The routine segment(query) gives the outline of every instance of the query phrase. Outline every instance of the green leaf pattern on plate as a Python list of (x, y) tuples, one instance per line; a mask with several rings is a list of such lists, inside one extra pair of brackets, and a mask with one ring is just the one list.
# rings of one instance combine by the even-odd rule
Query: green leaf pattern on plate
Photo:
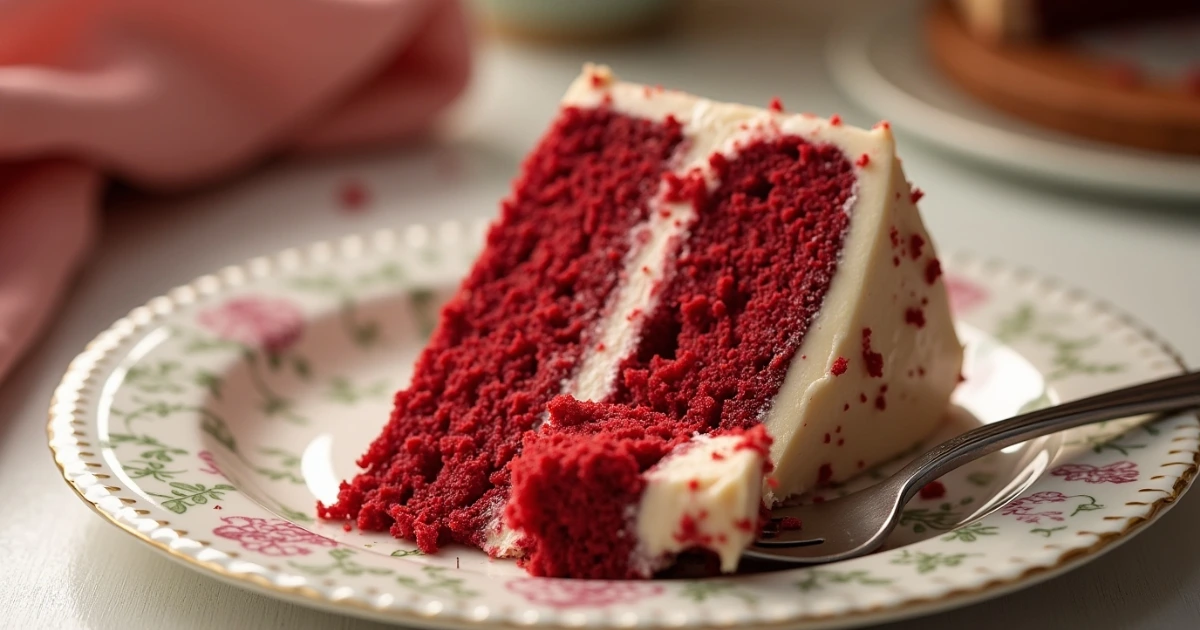
[(922, 574), (932, 572), (941, 567), (956, 567), (962, 564), (968, 557), (981, 555), (968, 553), (938, 553), (917, 552), (902, 548), (896, 556), (891, 560), (891, 564), (898, 565), (913, 565), (917, 572)]
[(280, 448), (259, 448), (259, 453), (274, 461), (274, 465), (261, 465), (254, 468), (256, 472), (273, 481), (284, 481), (295, 484), (303, 484), (304, 480), (300, 471), (301, 457)]
[(1114, 373), (1126, 370), (1128, 365), (1121, 363), (1091, 360), (1084, 356), (1099, 345), (1101, 339), (1097, 334), (1079, 337), (1069, 333), (1069, 322), (1062, 313), (1055, 316), (1040, 314), (1031, 302), (1021, 302), (1014, 311), (1000, 321), (995, 333), (996, 338), (1002, 342), (1011, 343), (1024, 340), (1039, 344), (1051, 350), (1051, 360), (1053, 368), (1046, 377), (1049, 382), (1058, 381), (1070, 376)]
[(457, 598), (472, 598), (478, 593), (463, 586), (463, 578), (449, 577), (445, 573), (449, 570), (445, 567), (425, 566), (422, 569), (423, 576), (400, 576), (396, 578), (396, 582), (405, 588), (423, 594), (436, 594), (447, 595)]
[(353, 577), (367, 574), (374, 575), (388, 575), (394, 573), (394, 570), (386, 568), (365, 566), (351, 559), (356, 554), (354, 550), (346, 548), (329, 549), (328, 554), (333, 562), (329, 564), (321, 565), (304, 564), (289, 560), (289, 565), (307, 574), (320, 576), (337, 573)]
[[(289, 493), (274, 503), (251, 496), (250, 485), (303, 491), (300, 463), (303, 447), (295, 443), (263, 448), (232, 410), (238, 407), (278, 420), (274, 425), (312, 433), (319, 413), (359, 413), (373, 405), (385, 405), (396, 384), (329, 363), (302, 343), (268, 350), (218, 337), (213, 331), (181, 317), (169, 322), (167, 341), (126, 368), (99, 445), (114, 452), (126, 484), (162, 508), (151, 518), (164, 518), (219, 547), (223, 539), (214, 529), (221, 515), (278, 516), (341, 542), (336, 549), (319, 549), (311, 543), (311, 555), (284, 564), (287, 572), (358, 588), (368, 585), (401, 601), (441, 600), (448, 609), (463, 602), (500, 608), (515, 596), (503, 586), (514, 579), (498, 572), (479, 579), (480, 563), (457, 572), (454, 553), (428, 556), (384, 536), (362, 545), (355, 530), (342, 535), (339, 525), (316, 521), (312, 507)], [(803, 609), (815, 602), (854, 602), (861, 592), (890, 603), (912, 580), (957, 581), (959, 577), (994, 569), (998, 580), (1014, 555), (1053, 544), (1067, 551), (1080, 532), (1112, 533), (1125, 525), (1127, 493), (1141, 484), (1093, 483), (1045, 474), (1015, 500), (982, 516), (974, 513), (1007, 473), (990, 469), (971, 471), (940, 500), (916, 500), (902, 513), (906, 539), (924, 539), (916, 545), (887, 549), (873, 556), (818, 568), (715, 579), (660, 582), (664, 595), (653, 605), (665, 611), (735, 610), (748, 626), (765, 620), (751, 611), (794, 601)], [(336, 343), (374, 361), (433, 332), (443, 288), (415, 284), (404, 263), (370, 261), (345, 273), (314, 270), (267, 285), (238, 289), (296, 302), (308, 313), (325, 312)], [(1026, 403), (1026, 410), (1049, 404), (1054, 394), (1127, 372), (1142, 375), (1145, 371), (1136, 360), (1111, 351), (1111, 340), (1075, 311), (1029, 300), (984, 305), (987, 315), (975, 320), (1043, 368), (1053, 386)], [(1145, 480), (1163, 456), (1164, 444), (1195, 424), (1187, 419), (1170, 419), (1126, 434), (1119, 423), (1069, 435), (1081, 454), (1076, 461), (1102, 469), (1123, 458), (1137, 460)], [(371, 306), (369, 295), (384, 293), (403, 295), (416, 330), (407, 330), (403, 340)], [(1065, 498), (1019, 513), (1003, 509), (1040, 492), (1056, 492)], [(245, 493), (219, 478), (203, 451), (217, 451), (222, 465), (239, 483), (246, 475)], [(242, 559), (268, 566), (281, 562), (277, 557), (234, 545)], [(217, 295), (195, 306), (196, 310), (224, 302), (229, 296)], [(322, 410), (305, 417), (312, 405), (323, 405)]]
[(758, 603), (758, 597), (751, 591), (733, 582), (704, 580), (685, 583), (680, 592), (680, 596), (697, 603), (702, 603), (715, 598), (730, 597), (740, 600), (749, 606)]
[(960, 541), (969, 543), (977, 541), (986, 536), (994, 536), (998, 534), (999, 527), (976, 522), (956, 529), (952, 531), (941, 539), (944, 541)]
[(809, 569), (804, 572), (804, 576), (802, 580), (795, 582), (795, 587), (803, 592), (807, 592), (824, 588), (829, 585), (851, 584), (861, 586), (885, 586), (892, 583), (891, 579), (879, 577), (874, 577), (869, 571), (839, 571), (820, 569)]
[(203, 484), (188, 484), (180, 482), (173, 482), (169, 483), (171, 490), (171, 495), (165, 495), (151, 492), (147, 494), (164, 500), (161, 503), (163, 507), (178, 514), (183, 514), (190, 508), (222, 500), (226, 492), (231, 492), (236, 490), (233, 486), (226, 484), (217, 484), (210, 487)]

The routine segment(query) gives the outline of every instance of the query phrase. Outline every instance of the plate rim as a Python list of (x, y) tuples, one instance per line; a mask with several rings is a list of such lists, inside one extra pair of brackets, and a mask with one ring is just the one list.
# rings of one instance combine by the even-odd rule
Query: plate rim
[[(1200, 186), (1187, 184), (1187, 178), (1160, 178), (1153, 184), (1128, 175), (1128, 170), (1119, 168), (1125, 159), (1118, 154), (1122, 147), (1092, 141), (1100, 152), (990, 125), (960, 113), (935, 106), (899, 86), (871, 62), (870, 48), (885, 26), (901, 18), (906, 19), (914, 7), (908, 2), (905, 11), (893, 6), (888, 10), (872, 13), (873, 19), (843, 20), (832, 29), (824, 49), (826, 64), (837, 87), (857, 105), (870, 114), (884, 117), (900, 131), (909, 134), (922, 143), (948, 153), (966, 157), (979, 164), (1000, 169), (1026, 179), (1067, 186), (1074, 190), (1105, 191), (1130, 197), (1182, 202), (1200, 198)], [(1061, 166), (1081, 162), (1110, 163), (1110, 167), (1097, 174)], [(988, 139), (973, 146), (946, 140), (964, 134)], [(935, 114), (944, 133), (932, 133), (918, 120), (927, 119)], [(1014, 159), (992, 147), (1013, 146), (1021, 149), (1025, 159)], [(1173, 169), (1186, 170), (1188, 165), (1166, 156), (1149, 155), (1160, 160), (1159, 165), (1174, 165)], [(875, 106), (874, 102), (889, 102), (887, 113)], [(1135, 172), (1140, 176), (1147, 168), (1139, 168)]]
[[(148, 535), (101, 508), (98, 501), (126, 489), (95, 482), (108, 493), (94, 500), (72, 477), (71, 466), (85, 470), (103, 466), (83, 460), (93, 446), (76, 438), (75, 428), (84, 412), (88, 394), (97, 394), (92, 376), (102, 362), (128, 338), (178, 309), (210, 295), (219, 295), (246, 282), (272, 276), (276, 269), (287, 271), (339, 259), (360, 257), (364, 251), (388, 251), (398, 243), (423, 244), (434, 234), (485, 230), (490, 220), (418, 224), (318, 241), (305, 246), (288, 248), (272, 255), (255, 257), (175, 287), (137, 307), (98, 334), (70, 363), (51, 397), (46, 428), (49, 449), (62, 479), (79, 499), (119, 529), (186, 566), (236, 586), (322, 610), (395, 623), (411, 623), (425, 627), (468, 628), (529, 628), (566, 620), (559, 618), (526, 624), (496, 618), (475, 621), (464, 615), (449, 615), (440, 610), (428, 613), (417, 607), (378, 607), (357, 599), (328, 597), (312, 586), (284, 586), (256, 573), (231, 571), (221, 563), (203, 560)], [(756, 620), (754, 625), (766, 628), (804, 627), (808, 628), (837, 627), (903, 619), (959, 607), (1019, 590), (1059, 575), (1114, 549), (1163, 515), (1188, 491), (1200, 469), (1200, 452), (1195, 452), (1172, 486), (1172, 491), (1150, 503), (1144, 516), (1131, 518), (1120, 531), (1101, 534), (1090, 545), (1063, 550), (1051, 565), (1030, 567), (1015, 575), (993, 579), (976, 586), (950, 590), (934, 597), (911, 597), (891, 604), (841, 613), (811, 613), (778, 620)], [(1188, 370), (1180, 353), (1148, 326), (1108, 301), (1071, 286), (1050, 275), (993, 257), (984, 257), (965, 252), (948, 252), (942, 256), (960, 265), (977, 264), (988, 270), (1003, 269), (1062, 294), (1074, 303), (1083, 302), (1112, 317), (1156, 347), (1177, 369)], [(193, 548), (209, 546), (178, 534), (171, 541)], [(726, 623), (699, 623), (685, 626), (702, 629), (727, 627)], [(1200, 425), (1200, 414), (1181, 414)], [(671, 625), (660, 621), (650, 627)], [(60, 433), (68, 438), (59, 443)]]

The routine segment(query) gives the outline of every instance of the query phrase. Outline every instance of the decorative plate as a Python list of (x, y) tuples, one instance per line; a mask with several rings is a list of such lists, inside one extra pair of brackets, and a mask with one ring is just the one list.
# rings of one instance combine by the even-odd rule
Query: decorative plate
[[(386, 420), (392, 391), (402, 386), (443, 302), (473, 257), (485, 227), (449, 223), (433, 229), (420, 226), (290, 250), (206, 275), (136, 309), (97, 338), (71, 365), (53, 398), (48, 429), (51, 449), (65, 479), (99, 514), (128, 533), (190, 567), (238, 585), (297, 603), (417, 626), (481, 626), (696, 627), (755, 624), (810, 628), (860, 625), (957, 606), (1035, 583), (1095, 557), (1155, 519), (1183, 493), (1196, 471), (1200, 424), (1194, 416), (1169, 417), (1150, 424), (1108, 423), (1026, 443), (990, 456), (944, 479), (944, 492), (927, 492), (907, 507), (901, 526), (884, 551), (863, 558), (807, 569), (758, 568), (735, 576), (633, 582), (529, 578), (512, 561), (492, 560), (474, 549), (453, 548), (425, 557), (409, 543), (314, 520), (314, 502), (334, 497), (339, 480), (353, 474), (353, 462)], [(945, 431), (1004, 418), (1026, 409), (1180, 371), (1179, 359), (1149, 332), (1103, 304), (1007, 265), (957, 256), (946, 261), (947, 280), (968, 349), (964, 383), (954, 396), (959, 407)], [(827, 498), (850, 490), (852, 486), (823, 491)]]
[[(830, 74), (848, 96), (874, 115), (888, 119), (895, 128), (940, 149), (1024, 176), (1065, 184), (1093, 193), (1100, 191), (1177, 200), (1200, 199), (1200, 158), (1145, 151), (1092, 141), (1034, 125), (977, 101), (943, 77), (925, 52), (920, 20), (925, 6), (909, 2), (875, 14), (855, 13), (855, 19), (830, 37), (827, 53)], [(1135, 58), (1145, 67), (1161, 66), (1163, 54), (1195, 51), (1185, 40), (1172, 50), (1167, 46), (1141, 46), (1137, 40), (1111, 38), (1087, 44), (1123, 58)]]

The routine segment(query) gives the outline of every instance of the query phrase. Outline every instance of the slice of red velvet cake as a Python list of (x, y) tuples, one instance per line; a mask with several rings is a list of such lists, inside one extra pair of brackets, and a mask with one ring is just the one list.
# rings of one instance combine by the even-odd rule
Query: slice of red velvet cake
[(617, 82), (605, 68), (589, 67), (569, 89), (557, 120), (525, 162), (479, 259), (447, 307), (407, 389), (397, 392), (392, 418), (358, 463), (364, 469), (321, 514), (417, 542), (427, 553), (453, 541), (479, 547), (496, 556), (517, 557), (535, 575), (607, 578), (649, 577), (685, 549), (710, 549), (730, 572), (760, 526), (760, 510), (817, 485), (843, 480), (920, 442), (940, 420), (960, 371), (961, 349), (953, 330), (938, 260), (914, 205), (922, 193), (908, 186), (886, 123), (868, 132), (814, 117), (709, 101), (679, 92)]

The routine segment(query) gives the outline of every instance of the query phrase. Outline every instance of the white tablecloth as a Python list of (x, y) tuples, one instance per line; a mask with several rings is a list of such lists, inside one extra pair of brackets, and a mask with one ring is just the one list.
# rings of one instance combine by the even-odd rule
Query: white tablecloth
[[(491, 215), (523, 156), (554, 113), (557, 97), (585, 60), (603, 61), (631, 80), (668, 84), (717, 98), (763, 104), (777, 94), (789, 109), (841, 114), (849, 123), (871, 124), (833, 89), (820, 54), (833, 3), (806, 2), (740, 3), (707, 4), (680, 16), (670, 36), (620, 45), (554, 48), (485, 39), (481, 41), (476, 79), (452, 126), (453, 140), (421, 147), (270, 166), (224, 186), (184, 197), (121, 199), (106, 217), (102, 242), (47, 335), (0, 388), (0, 626), (16, 628), (80, 628), (138, 630), (157, 628), (376, 628), (375, 624), (315, 611), (246, 592), (182, 567), (109, 525), (82, 504), (62, 481), (44, 444), (47, 400), (69, 360), (96, 334), (134, 306), (196, 276), (250, 256), (345, 233), (413, 222)], [(1200, 348), (1200, 204), (1171, 209), (1140, 202), (1077, 197), (982, 170), (899, 138), (907, 174), (928, 193), (921, 205), (928, 225), (942, 250), (967, 250), (1031, 266), (1119, 305), (1161, 334), (1196, 365)], [(1162, 629), (1200, 628), (1200, 496), (1188, 496), (1158, 523), (1103, 557), (1056, 580), (986, 603), (892, 626), (897, 629), (1129, 628)], [(348, 183), (364, 186), (370, 199), (361, 209), (346, 209), (337, 192)]]

